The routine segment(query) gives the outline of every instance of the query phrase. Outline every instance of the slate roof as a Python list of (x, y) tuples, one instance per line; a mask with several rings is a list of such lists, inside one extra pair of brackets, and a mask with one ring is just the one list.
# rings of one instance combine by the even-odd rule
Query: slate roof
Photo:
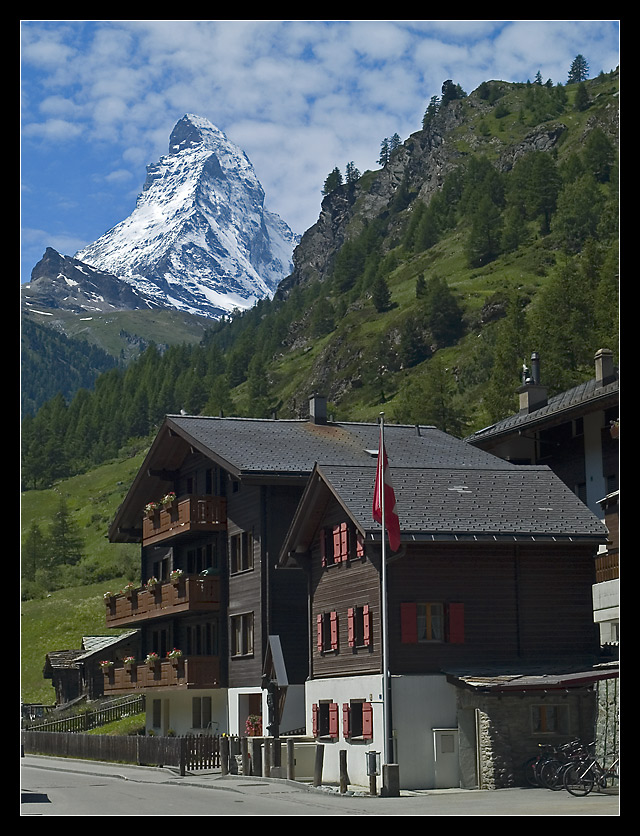
[[(372, 461), (371, 451), (377, 453), (380, 432), (378, 423), (336, 423), (318, 424), (305, 420), (263, 420), (168, 416), (166, 425), (177, 430), (204, 452), (210, 453), (240, 475), (263, 473), (309, 474), (316, 462), (347, 465), (366, 464)], [(494, 467), (516, 467), (438, 430), (434, 427), (385, 424), (385, 448), (395, 464), (410, 466), (420, 463), (461, 468), (485, 466), (490, 460)]]
[(559, 420), (567, 420), (574, 412), (581, 415), (592, 410), (612, 406), (618, 401), (619, 391), (619, 381), (615, 380), (601, 386), (596, 379), (592, 379), (548, 399), (548, 403), (529, 413), (521, 414), (517, 413), (480, 430), (465, 439), (469, 444), (481, 443), (486, 439), (515, 432), (541, 424), (548, 425), (555, 423)]
[[(160, 498), (168, 482), (154, 471), (179, 469), (189, 449), (196, 449), (240, 480), (286, 478), (304, 485), (315, 464), (366, 465), (376, 461), (380, 430), (378, 423), (335, 423), (317, 424), (310, 420), (256, 419), (169, 415), (160, 430), (110, 528), (109, 536), (112, 540), (137, 539), (136, 529), (140, 527), (142, 509), (148, 500)], [(385, 446), (388, 454), (399, 467), (420, 464), (464, 470), (482, 467), (510, 470), (518, 467), (432, 427), (385, 424)]]
[[(498, 539), (589, 540), (606, 542), (607, 528), (547, 466), (480, 467), (464, 469), (440, 467), (403, 467), (389, 462), (403, 541), (420, 540), (475, 540)], [(318, 465), (317, 475), (328, 487), (364, 534), (380, 538), (380, 527), (372, 520), (372, 498), (376, 466), (332, 466)], [(318, 479), (312, 481), (297, 515), (299, 530), (303, 528), (306, 515), (314, 500), (313, 491)], [(294, 547), (296, 523), (294, 522), (285, 549)]]

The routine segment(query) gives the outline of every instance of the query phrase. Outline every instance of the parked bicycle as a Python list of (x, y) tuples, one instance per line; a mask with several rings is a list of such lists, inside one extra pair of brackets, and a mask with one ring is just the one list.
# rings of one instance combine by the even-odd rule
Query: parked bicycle
[(587, 796), (596, 786), (603, 789), (617, 786), (619, 781), (619, 757), (615, 756), (610, 766), (606, 768), (593, 756), (589, 755), (573, 764), (563, 773), (563, 784), (569, 793), (575, 796)]
[(540, 785), (552, 790), (559, 790), (563, 788), (563, 779), (565, 771), (578, 762), (583, 761), (589, 754), (589, 748), (578, 739), (558, 747), (553, 755), (542, 762), (538, 769), (538, 777)]
[(523, 765), (523, 770), (526, 782), (531, 786), (540, 787), (554, 788), (559, 780), (562, 787), (561, 775), (558, 779), (558, 773), (562, 766), (568, 762), (569, 757), (579, 752), (586, 753), (587, 749), (578, 739), (559, 746), (539, 744), (539, 753), (526, 761)]

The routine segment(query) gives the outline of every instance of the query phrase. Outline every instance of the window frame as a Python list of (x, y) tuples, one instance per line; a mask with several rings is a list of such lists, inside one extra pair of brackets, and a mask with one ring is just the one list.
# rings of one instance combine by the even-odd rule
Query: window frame
[(373, 739), (373, 704), (365, 699), (353, 699), (348, 703), (344, 703), (342, 708), (343, 724), (343, 735), (345, 739), (356, 741), (369, 741)]
[(254, 614), (252, 611), (235, 614), (229, 616), (229, 632), (230, 654), (231, 658), (244, 658), (254, 656)]
[(360, 648), (371, 648), (373, 643), (372, 622), (372, 612), (369, 603), (348, 607), (347, 615), (348, 623), (348, 643), (354, 650)]
[[(570, 705), (562, 702), (541, 702), (530, 706), (531, 735), (548, 737), (553, 736), (567, 736), (570, 732), (571, 724)], [(557, 716), (552, 719), (551, 714), (552, 710)]]
[(254, 545), (253, 532), (246, 530), (239, 531), (229, 536), (229, 573), (231, 576), (254, 570)]
[(339, 739), (339, 705), (331, 700), (320, 700), (312, 705), (312, 734), (314, 738)]
[(339, 620), (337, 610), (318, 612), (316, 618), (316, 648), (318, 652), (323, 655), (329, 653), (337, 653), (339, 649)]
[[(422, 646), (449, 644), (465, 644), (465, 610), (464, 603), (458, 602), (425, 602), (405, 601), (400, 604), (400, 631), (402, 644), (418, 644)], [(418, 618), (417, 611), (418, 605), (431, 607), (437, 605), (441, 605), (443, 614), (443, 639), (425, 638), (420, 640), (418, 632)]]

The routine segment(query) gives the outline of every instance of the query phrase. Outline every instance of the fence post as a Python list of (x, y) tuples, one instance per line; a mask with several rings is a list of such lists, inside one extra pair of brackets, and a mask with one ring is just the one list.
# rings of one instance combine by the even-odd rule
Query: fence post
[(220, 758), (221, 772), (224, 776), (229, 774), (229, 755), (230, 751), (229, 746), (229, 737), (225, 735), (220, 739)]
[(187, 740), (184, 736), (178, 739), (179, 749), (179, 773), (181, 777), (184, 777), (186, 773), (187, 747)]
[(270, 777), (271, 773), (271, 739), (265, 736), (264, 741), (264, 764), (263, 762), (264, 777)]
[(341, 749), (339, 752), (339, 789), (340, 793), (346, 793), (349, 781), (347, 770), (347, 750)]
[(257, 737), (253, 737), (250, 739), (251, 753), (251, 761), (252, 775), (257, 776), (262, 776), (261, 746), (261, 740)]
[(293, 739), (287, 739), (287, 777), (291, 780), (295, 780), (295, 745)]
[(321, 744), (317, 744), (315, 754), (314, 777), (313, 786), (319, 786), (322, 782), (323, 759), (324, 753), (324, 746)]
[(241, 746), (242, 768), (243, 775), (251, 775), (250, 764), (249, 752), (248, 743), (248, 738), (244, 737), (240, 740)]

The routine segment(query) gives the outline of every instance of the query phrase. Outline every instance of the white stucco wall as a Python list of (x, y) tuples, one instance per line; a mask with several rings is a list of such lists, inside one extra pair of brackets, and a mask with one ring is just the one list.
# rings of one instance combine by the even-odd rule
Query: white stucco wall
[[(227, 692), (223, 689), (214, 689), (210, 690), (167, 690), (159, 694), (153, 693), (147, 693), (146, 700), (146, 732), (153, 730), (156, 734), (166, 735), (171, 730), (177, 735), (210, 733), (215, 734), (227, 733)], [(192, 728), (192, 701), (194, 697), (211, 697), (211, 725), (209, 729)], [(161, 714), (161, 727), (153, 726), (154, 706), (154, 700), (160, 700), (162, 705)]]
[[(323, 781), (327, 783), (338, 783), (340, 775), (339, 753), (342, 748), (347, 750), (347, 770), (351, 784), (369, 787), (366, 752), (374, 751), (383, 754), (383, 727), (382, 676), (377, 675), (309, 681), (306, 687), (306, 705), (307, 735), (312, 736), (312, 705), (328, 699), (339, 705), (339, 736), (334, 740), (321, 739), (320, 743), (324, 746)], [(457, 728), (457, 723), (455, 690), (442, 675), (391, 677), (392, 701), (392, 722), (395, 745), (395, 758), (399, 765), (400, 786), (404, 789), (426, 789), (435, 787), (435, 774), (433, 730), (437, 728)], [(363, 699), (373, 704), (373, 740), (351, 742), (343, 737), (342, 718), (342, 705), (356, 699)], [(382, 775), (377, 780), (381, 786)]]

